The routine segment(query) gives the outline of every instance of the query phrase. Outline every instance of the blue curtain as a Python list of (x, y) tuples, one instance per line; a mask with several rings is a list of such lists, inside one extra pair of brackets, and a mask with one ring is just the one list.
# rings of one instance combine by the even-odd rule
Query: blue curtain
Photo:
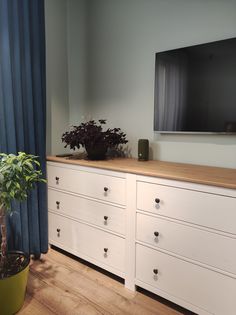
[[(40, 160), (44, 175), (45, 177), (46, 169), (45, 143), (46, 141), (46, 112), (45, 87), (46, 83), (45, 74), (45, 34), (44, 11), (44, 0), (0, 0), (0, 152), (15, 153), (22, 151), (33, 154), (38, 155)], [(27, 201), (21, 205), (17, 204), (13, 205), (14, 211), (12, 215), (8, 218), (8, 233), (10, 248), (19, 249), (38, 255), (47, 252), (48, 244), (46, 184), (39, 184), (36, 189), (32, 192)]]

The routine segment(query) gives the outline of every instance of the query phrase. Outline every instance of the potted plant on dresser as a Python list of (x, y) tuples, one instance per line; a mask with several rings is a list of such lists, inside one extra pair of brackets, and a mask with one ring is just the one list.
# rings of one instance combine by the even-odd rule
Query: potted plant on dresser
[(0, 260), (0, 314), (8, 315), (16, 313), (21, 307), (23, 305), (27, 281), (30, 258), (28, 254), (18, 251), (7, 251), (7, 234), (6, 215), (11, 213), (11, 202), (16, 201), (21, 202), (27, 199), (28, 194), (35, 186), (36, 182), (45, 182), (42, 176), (39, 163), (36, 156), (24, 153), (19, 151), (18, 155), (0, 153), (0, 219), (1, 237)]
[(82, 123), (78, 126), (73, 126), (70, 131), (65, 132), (62, 136), (62, 141), (66, 143), (65, 147), (69, 146), (71, 149), (80, 148), (80, 146), (84, 147), (87, 152), (87, 156), (89, 160), (103, 160), (106, 158), (107, 150), (110, 149), (117, 149), (119, 145), (127, 143), (126, 134), (122, 132), (120, 128), (109, 128), (103, 131), (103, 127), (106, 123), (106, 119), (101, 119), (96, 122), (95, 120), (91, 120), (85, 123)]

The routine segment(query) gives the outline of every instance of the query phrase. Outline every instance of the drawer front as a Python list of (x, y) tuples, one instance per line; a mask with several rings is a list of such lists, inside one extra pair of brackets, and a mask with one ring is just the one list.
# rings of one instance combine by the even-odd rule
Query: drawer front
[(60, 245), (66, 250), (74, 252), (78, 252), (78, 256), (81, 253), (95, 259), (103, 264), (124, 272), (124, 263), (125, 241), (123, 238), (119, 237), (86, 225), (58, 215), (53, 214), (49, 212), (49, 237), (50, 243), (60, 247)]
[(236, 234), (236, 198), (212, 194), (190, 190), (142, 182), (137, 182), (137, 208), (141, 210), (192, 223), (231, 233)]
[(48, 175), (48, 186), (63, 190), (88, 196), (94, 198), (116, 203), (121, 205), (125, 205), (126, 194), (125, 193), (126, 186), (124, 178), (93, 173), (77, 170), (49, 165), (47, 169)]
[[(136, 251), (136, 279), (148, 284), (154, 288), (158, 289), (185, 301), (214, 314), (220, 315), (224, 314), (231, 315), (235, 315), (236, 303), (235, 295), (236, 289), (236, 283), (235, 279), (223, 275), (187, 262), (169, 255), (160, 252), (141, 245), (137, 244)], [(153, 272), (157, 270), (158, 271), (157, 275)]]
[(48, 189), (48, 208), (52, 210), (65, 215), (94, 224), (103, 228), (109, 230), (125, 235), (125, 214), (124, 209), (107, 204), (91, 200), (77, 196), (64, 193), (52, 189)]
[(236, 239), (209, 232), (196, 228), (173, 222), (164, 219), (156, 218), (150, 216), (137, 213), (137, 238), (138, 240), (152, 245), (153, 246), (173, 252), (177, 254), (206, 264), (236, 274), (236, 253), (234, 249), (236, 246)]

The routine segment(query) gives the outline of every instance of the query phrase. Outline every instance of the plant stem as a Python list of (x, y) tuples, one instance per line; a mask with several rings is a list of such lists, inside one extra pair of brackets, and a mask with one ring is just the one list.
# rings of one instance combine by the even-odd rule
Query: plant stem
[(7, 247), (6, 236), (6, 220), (5, 209), (2, 205), (0, 208), (0, 223), (1, 237), (1, 241), (0, 262), (0, 266), (3, 267), (5, 263), (6, 259), (6, 251)]

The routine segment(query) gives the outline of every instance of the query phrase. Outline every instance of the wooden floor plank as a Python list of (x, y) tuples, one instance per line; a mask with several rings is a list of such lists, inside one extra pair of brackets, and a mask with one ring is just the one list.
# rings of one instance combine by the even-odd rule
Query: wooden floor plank
[(22, 309), (16, 314), (21, 315), (55, 315), (55, 313), (51, 311), (47, 307), (36, 300), (35, 298), (28, 294), (26, 294), (24, 305)]
[(63, 255), (57, 251), (52, 251), (49, 259), (53, 265), (59, 259), (64, 263), (62, 264), (77, 271), (94, 282), (98, 283), (100, 286), (105, 287), (115, 293), (122, 296), (126, 299), (132, 300), (136, 304), (140, 306), (140, 314), (144, 306), (146, 312), (150, 310), (151, 314), (165, 314), (168, 309), (168, 315), (177, 315), (182, 314), (182, 312), (178, 312), (167, 306), (162, 303), (158, 303), (155, 299), (150, 298), (146, 295), (131, 291), (125, 288), (124, 285), (113, 279), (109, 277), (104, 276), (101, 272), (96, 271), (96, 270), (85, 265), (73, 259), (68, 259), (68, 257)]
[(86, 308), (92, 310), (94, 314), (107, 314), (100, 307), (89, 302), (84, 298), (80, 296), (74, 294), (72, 289), (68, 286), (63, 286), (53, 279), (52, 278), (51, 282), (47, 281), (44, 275), (39, 274), (31, 273), (28, 284), (27, 288), (27, 292), (36, 299), (42, 304), (46, 306), (53, 312), (57, 314), (63, 314), (67, 315), (74, 314), (84, 314), (84, 311)]
[(140, 292), (133, 292), (125, 288), (123, 284), (92, 268), (82, 263), (64, 255), (50, 248), (49, 254), (43, 255), (41, 260), (32, 262), (30, 268), (30, 274), (28, 283), (26, 300), (23, 309), (18, 313), (21, 315), (26, 315), (30, 314), (35, 315), (41, 314), (50, 315), (110, 315), (178, 315), (188, 314), (181, 310), (175, 310), (170, 306), (162, 303)]
[[(53, 278), (43, 275), (43, 279), (48, 285), (52, 285), (56, 282), (58, 288), (62, 290), (68, 290), (75, 295), (87, 299), (88, 303), (95, 304), (108, 312), (112, 314), (129, 314), (128, 310), (129, 306), (129, 300), (126, 298), (105, 287), (100, 285), (96, 282), (88, 278), (79, 272), (69, 269), (65, 266), (54, 262), (54, 267), (55, 272)], [(40, 265), (35, 265), (31, 268), (34, 268), (34, 272), (38, 277), (42, 270), (36, 271)], [(137, 309), (136, 314), (143, 314), (142, 309)], [(47, 266), (50, 262), (46, 261), (45, 263)], [(146, 314), (149, 315), (149, 313)]]

